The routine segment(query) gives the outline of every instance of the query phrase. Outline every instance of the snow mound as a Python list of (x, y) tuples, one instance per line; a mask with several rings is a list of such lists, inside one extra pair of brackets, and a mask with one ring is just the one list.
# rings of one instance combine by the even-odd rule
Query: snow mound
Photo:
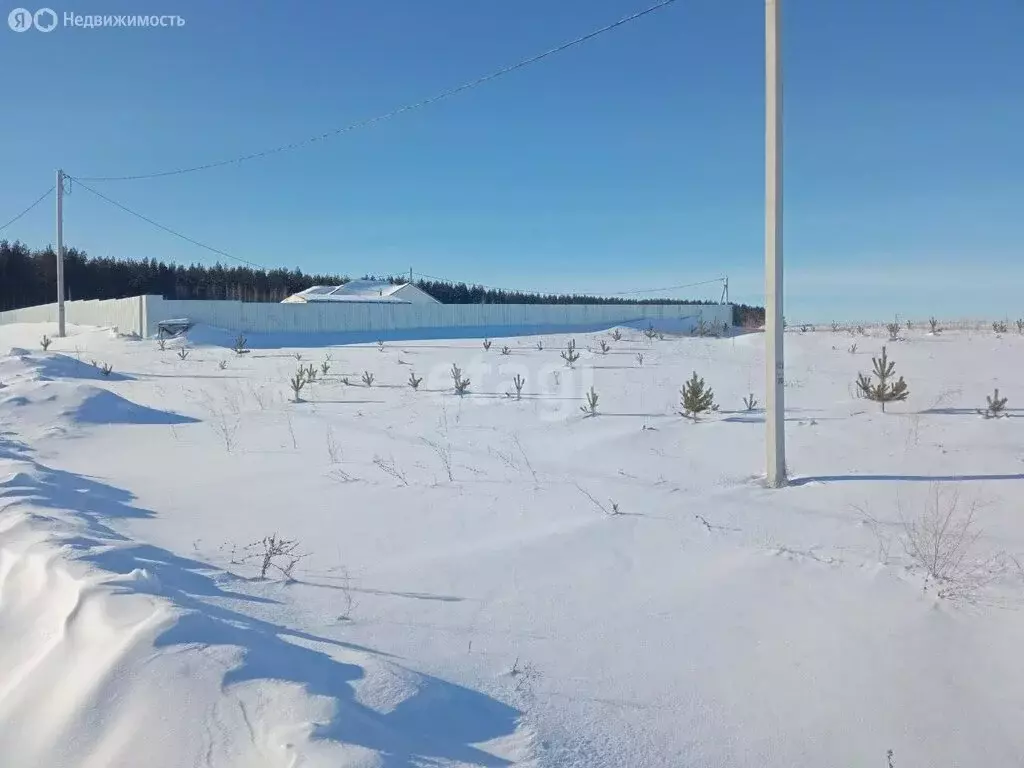
[(10, 387), (0, 399), (0, 414), (17, 412), (21, 424), (64, 431), (77, 425), (174, 425), (197, 423), (194, 418), (137, 404), (111, 391), (90, 385), (64, 382), (39, 381), (33, 386)]
[(22, 379), (27, 378), (49, 381), (68, 379), (116, 382), (132, 380), (130, 376), (114, 372), (104, 375), (100, 367), (101, 363), (96, 365), (60, 353), (36, 353), (16, 347), (10, 349), (9, 354), (0, 360), (0, 378), (7, 380), (14, 378)]
[(92, 387), (78, 387), (83, 395), (80, 402), (64, 413), (67, 417), (78, 423), (105, 424), (172, 425), (196, 423), (196, 419), (178, 414), (151, 408), (134, 403), (112, 392)]
[[(0, 503), (0, 670), (0, 753), (10, 768), (112, 768), (202, 766), (303, 766), (343, 768), (412, 764), (422, 756), (433, 765), (511, 766), (513, 761), (477, 745), (493, 741), (511, 756), (527, 740), (516, 736), (518, 712), (479, 693), (399, 667), (367, 650), (264, 622), (234, 610), (233, 604), (262, 600), (227, 590), (234, 578), (210, 566), (119, 537), (102, 520), (147, 513), (132, 506), (130, 496), (97, 482), (55, 470), (23, 457), (0, 463)], [(73, 510), (66, 505), (85, 490), (86, 501)]]
[(137, 404), (112, 391), (80, 381), (91, 379), (116, 380), (114, 376), (103, 378), (98, 369), (62, 355), (34, 355), (23, 350), (12, 350), (12, 354), (0, 360), (0, 375), (7, 383), (0, 398), (0, 414), (17, 415), (19, 423), (24, 426), (33, 426), (47, 434), (64, 434), (77, 425), (177, 425), (197, 422), (194, 418)]

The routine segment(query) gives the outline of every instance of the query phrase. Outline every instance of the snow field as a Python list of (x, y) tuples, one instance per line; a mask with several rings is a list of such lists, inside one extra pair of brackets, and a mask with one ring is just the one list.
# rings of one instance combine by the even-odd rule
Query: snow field
[[(1019, 387), (1024, 337), (979, 332), (910, 333), (904, 343), (821, 332), (787, 334), (787, 437), (793, 486), (776, 491), (763, 488), (763, 413), (741, 405), (748, 393), (763, 401), (763, 347), (761, 337), (646, 339), (635, 329), (575, 336), (581, 358), (570, 370), (559, 355), (570, 336), (496, 338), (487, 352), (478, 340), (416, 341), (326, 348), (278, 346), (280, 339), (250, 338), (248, 355), (231, 352), (232, 334), (195, 328), (187, 354), (84, 327), (40, 351), (45, 325), (0, 326), (0, 384), (0, 751), (16, 766), (295, 766), (884, 766), (890, 748), (897, 767), (1024, 764), (1023, 575), (1013, 564), (1024, 552), (1024, 455)], [(969, 589), (945, 599), (903, 551), (904, 522), (957, 495), (963, 510), (976, 506)], [(911, 388), (910, 400), (886, 408), (853, 397), (853, 381), (884, 344)], [(292, 582), (273, 569), (264, 582), (247, 546), (275, 532), (298, 543)], [(720, 411), (695, 423), (678, 416), (678, 387), (695, 369), (714, 390)], [(287, 382), (300, 364), (319, 367), (329, 354), (329, 372), (292, 403)], [(996, 386), (1009, 398), (1010, 418), (986, 420), (974, 413)], [(450, 391), (453, 362), (472, 380), (465, 398)], [(579, 409), (591, 385), (599, 395), (598, 416), (588, 419)], [(527, 379), (521, 401), (505, 396), (516, 373)], [(424, 379), (417, 392), (406, 384), (411, 370)], [(114, 365), (108, 377), (90, 361)]]

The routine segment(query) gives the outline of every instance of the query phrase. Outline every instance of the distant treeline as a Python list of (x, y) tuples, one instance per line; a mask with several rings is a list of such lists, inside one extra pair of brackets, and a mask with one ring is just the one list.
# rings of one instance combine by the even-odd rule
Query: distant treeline
[[(74, 248), (65, 248), (65, 275), (66, 299), (107, 299), (143, 295), (159, 295), (167, 299), (230, 300), (253, 302), (278, 302), (295, 293), (315, 285), (338, 285), (352, 279), (343, 275), (308, 274), (296, 269), (261, 270), (244, 266), (215, 266), (169, 264), (152, 259), (133, 260), (92, 257)], [(0, 240), (0, 311), (53, 302), (56, 283), (56, 259), (52, 248), (33, 251), (22, 243)], [(669, 299), (634, 299), (580, 295), (545, 295), (487, 288), (479, 286), (430, 280), (417, 280), (417, 286), (443, 303), (454, 304), (492, 303), (497, 304), (676, 304), (687, 303), (712, 304), (716, 302)], [(754, 326), (764, 323), (764, 308), (736, 304), (734, 311), (735, 325)], [(393, 282), (407, 282), (401, 275), (376, 278)]]

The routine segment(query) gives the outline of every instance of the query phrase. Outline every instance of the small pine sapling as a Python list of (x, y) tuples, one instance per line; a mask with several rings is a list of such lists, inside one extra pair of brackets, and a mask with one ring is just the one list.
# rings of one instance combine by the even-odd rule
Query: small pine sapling
[(326, 377), (330, 370), (330, 364), (329, 360), (325, 360), (321, 363), (320, 370), (322, 377)]
[(516, 400), (521, 400), (521, 392), (525, 384), (525, 379), (517, 373), (513, 380), (513, 385), (515, 389), (516, 395)]
[(543, 351), (544, 346), (543, 345), (543, 341), (539, 340), (538, 339), (536, 346), (537, 350), (539, 351)]
[(868, 335), (866, 330), (863, 325), (858, 325), (856, 328), (856, 333), (859, 335), (863, 336), (867, 336)]
[(808, 324), (802, 324), (800, 328), (801, 332), (802, 333), (806, 333), (812, 330), (813, 328), (814, 327)]
[(993, 331), (997, 334), (1004, 334), (1008, 332), (1008, 327), (1006, 323), (1002, 321), (994, 321), (992, 324)]
[(104, 363), (100, 368), (101, 374), (105, 377), (109, 377), (112, 372), (112, 364), (108, 363)]
[(680, 391), (681, 415), (696, 421), (700, 414), (719, 410), (714, 401), (714, 395), (713, 390), (706, 386), (705, 381), (694, 371), (691, 377), (682, 387)]
[(660, 331), (659, 331), (657, 336), (660, 341), (664, 341), (665, 337), (664, 333)]
[(296, 352), (292, 354), (297, 362), (301, 362), (303, 358), (303, 357), (302, 353)]
[(599, 343), (600, 345), (601, 354), (607, 354), (610, 348), (609, 344), (605, 340), (601, 339)]
[(408, 383), (412, 389), (417, 390), (419, 386), (422, 381), (422, 377), (416, 377), (414, 372), (410, 372)]
[(756, 409), (758, 402), (752, 392), (748, 397), (743, 398), (743, 403), (745, 407), (746, 411), (750, 412)]
[(307, 383), (312, 384), (316, 382), (317, 376), (317, 369), (312, 365), (314, 364), (309, 364), (305, 369), (305, 376)]
[(470, 381), (468, 378), (463, 378), (461, 369), (457, 365), (453, 364), (450, 373), (453, 381), (454, 391), (456, 395), (463, 396), (469, 391)]
[(372, 387), (374, 380), (374, 374), (368, 371), (364, 371), (361, 378), (362, 382), (368, 387)]
[(385, 345), (383, 340), (379, 340), (377, 341), (378, 347), (378, 351), (383, 353), (385, 349)]
[(565, 351), (561, 352), (561, 357), (566, 363), (567, 367), (572, 368), (579, 359), (581, 355), (576, 350), (576, 343), (574, 338), (567, 343), (567, 347)]
[(248, 354), (250, 350), (247, 347), (247, 338), (242, 334), (240, 332), (235, 341), (233, 349), (237, 355), (241, 355)]
[(222, 360), (218, 362), (218, 368), (221, 370), (225, 370), (227, 366), (227, 362), (226, 360)]
[(902, 327), (897, 319), (895, 321), (886, 325), (886, 328), (888, 332), (890, 341), (898, 341)]
[(622, 334), (620, 330), (616, 327), (611, 334), (611, 338), (616, 341), (620, 341), (622, 338)]
[(1019, 334), (1024, 334), (1024, 318), (1016, 319), (1016, 326)]
[(930, 333), (933, 335), (938, 335), (941, 331), (938, 320), (933, 316), (929, 318)]
[(186, 347), (181, 347), (178, 352), (177, 355), (182, 361), (186, 360), (189, 354), (190, 350)]
[(999, 398), (999, 388), (995, 388), (993, 396), (986, 396), (987, 404), (986, 409), (977, 411), (986, 418), (998, 418), (1002, 416), (1006, 416), (1005, 408), (1007, 401), (1006, 397)]
[(482, 343), (483, 349), (488, 352), (492, 345), (492, 343), (490, 339), (485, 338)]
[(596, 416), (598, 412), (597, 409), (599, 397), (592, 385), (590, 390), (586, 395), (586, 404), (579, 409), (588, 417)]
[(160, 351), (165, 351), (166, 347), (166, 340), (163, 336), (159, 336), (157, 340), (157, 346)]
[(848, 352), (851, 354), (856, 354), (858, 346), (855, 342), (848, 348)]
[(49, 346), (51, 345), (52, 341), (47, 335), (43, 335), (42, 339), (40, 340), (40, 344), (44, 352), (47, 351)]
[(895, 381), (891, 381), (894, 375), (895, 363), (888, 360), (886, 347), (882, 346), (881, 358), (872, 358), (874, 368), (873, 374), (878, 380), (877, 384), (872, 383), (871, 378), (859, 372), (856, 384), (859, 394), (869, 400), (880, 403), (884, 413), (886, 402), (905, 401), (910, 393), (902, 375)]
[(650, 340), (656, 338), (658, 332), (654, 328), (652, 324), (648, 324), (650, 325), (644, 330), (644, 336)]
[(510, 356), (511, 352), (510, 348), (507, 346), (503, 346), (501, 350), (501, 355), (506, 356)]
[(840, 328), (839, 324), (837, 322), (833, 321), (831, 324), (831, 328), (832, 332), (837, 332), (841, 329)]
[(636, 359), (638, 363), (638, 366), (643, 367), (644, 357), (643, 353), (637, 353), (636, 355)]
[(302, 401), (301, 392), (306, 383), (305, 372), (303, 368), (299, 367), (294, 375), (289, 381), (289, 385), (293, 393), (293, 401), (297, 403)]

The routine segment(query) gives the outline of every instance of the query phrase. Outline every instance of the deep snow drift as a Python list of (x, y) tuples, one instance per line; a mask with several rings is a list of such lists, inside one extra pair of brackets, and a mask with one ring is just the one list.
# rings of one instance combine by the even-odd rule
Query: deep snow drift
[[(896, 767), (1024, 764), (1024, 409), (1024, 336), (978, 331), (932, 335), (910, 330), (900, 342), (828, 332), (787, 334), (787, 433), (792, 486), (775, 491), (762, 488), (763, 413), (742, 406), (748, 393), (763, 400), (761, 337), (648, 339), (635, 329), (576, 335), (581, 359), (570, 369), (559, 356), (569, 336), (454, 341), (432, 340), (324, 348), (278, 348), (273, 339), (253, 339), (247, 355), (214, 344), (226, 334), (197, 328), (187, 354), (93, 329), (75, 329), (44, 353), (37, 344), (47, 325), (0, 326), (0, 414), (0, 750), (3, 766), (579, 766), (886, 766), (888, 749)], [(910, 399), (886, 408), (856, 398), (852, 382), (884, 344), (910, 387)], [(956, 507), (941, 545), (963, 549), (949, 580), (936, 582), (907, 551), (932, 518)], [(694, 423), (678, 416), (678, 388), (695, 369), (713, 389), (721, 410)], [(995, 386), (1009, 398), (1007, 418), (985, 419), (976, 413)], [(274, 558), (261, 581), (261, 541), (274, 533), (294, 556)], [(292, 403), (288, 382), (299, 366), (314, 366), (318, 378)], [(451, 393), (452, 363), (472, 382), (465, 398)], [(591, 385), (599, 396), (597, 416), (579, 410)], [(525, 377), (521, 400), (515, 398), (514, 375)]]

